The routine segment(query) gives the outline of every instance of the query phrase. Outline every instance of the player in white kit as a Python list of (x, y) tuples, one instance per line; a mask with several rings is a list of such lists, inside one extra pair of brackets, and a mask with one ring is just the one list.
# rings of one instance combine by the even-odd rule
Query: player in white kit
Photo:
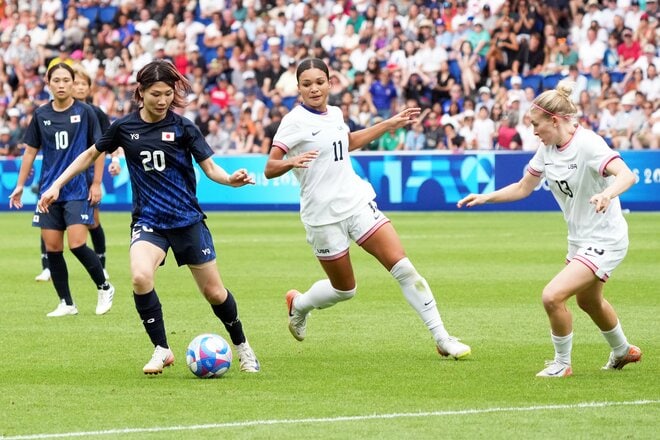
[(627, 364), (641, 360), (641, 350), (627, 341), (615, 311), (603, 297), (603, 285), (614, 269), (624, 260), (628, 247), (628, 227), (622, 214), (619, 196), (635, 183), (636, 178), (617, 152), (610, 149), (599, 135), (578, 125), (575, 119), (577, 110), (570, 97), (574, 84), (568, 81), (561, 81), (556, 89), (544, 92), (533, 101), (530, 113), (535, 132), (543, 143), (529, 163), (527, 171), (520, 181), (488, 194), (471, 194), (458, 202), (458, 207), (514, 201), (529, 196), (544, 177), (563, 212), (568, 226), (568, 243), (567, 264), (545, 287), (542, 294), (543, 304), (550, 321), (552, 341), (555, 349), (555, 356), (537, 376), (542, 377), (565, 377), (571, 375), (572, 315), (566, 307), (566, 300), (575, 295), (579, 307), (585, 311), (599, 328), (611, 348), (610, 356), (603, 369), (620, 369)]
[(442, 321), (431, 289), (406, 256), (398, 236), (390, 221), (377, 207), (374, 201), (375, 193), (371, 185), (360, 178), (352, 168), (349, 152), (360, 148), (384, 134), (388, 130), (402, 127), (412, 124), (420, 112), (419, 108), (406, 109), (391, 118), (365, 129), (350, 133), (339, 108), (327, 104), (329, 91), (329, 73), (327, 65), (320, 59), (311, 58), (301, 61), (296, 72), (302, 104), (293, 108), (283, 119), (275, 136), (265, 171), (266, 178), (274, 178), (293, 170), (301, 186), (301, 218), (307, 232), (307, 238), (328, 278), (316, 282), (304, 294), (292, 289), (286, 296), (289, 318), (289, 328), (295, 339), (302, 341), (306, 335), (307, 318), (311, 310), (326, 308), (354, 297), (357, 287), (349, 253), (350, 240), (354, 241), (375, 257), (397, 280), (406, 299), (419, 315), (433, 336), (439, 354), (457, 359), (468, 356), (472, 349), (448, 334)]

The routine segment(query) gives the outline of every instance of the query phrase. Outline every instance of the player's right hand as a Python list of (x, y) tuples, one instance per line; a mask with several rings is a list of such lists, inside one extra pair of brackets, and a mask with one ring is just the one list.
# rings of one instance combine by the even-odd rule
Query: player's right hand
[(470, 194), (457, 202), (457, 207), (461, 209), (464, 205), (469, 208), (475, 206), (485, 204), (486, 202), (484, 195), (478, 194)]
[(23, 188), (22, 186), (18, 187), (18, 185), (10, 195), (9, 198), (9, 206), (10, 208), (14, 207), (17, 209), (19, 209), (23, 207), (22, 198)]

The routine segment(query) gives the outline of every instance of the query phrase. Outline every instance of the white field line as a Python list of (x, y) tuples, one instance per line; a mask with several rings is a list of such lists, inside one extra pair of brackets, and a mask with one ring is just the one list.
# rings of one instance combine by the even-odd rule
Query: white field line
[(21, 440), (44, 439), (130, 434), (204, 430), (242, 427), (280, 425), (289, 425), (315, 423), (332, 423), (387, 419), (431, 417), (474, 415), (493, 413), (546, 411), (551, 410), (566, 410), (624, 406), (636, 406), (660, 404), (660, 400), (638, 400), (634, 401), (612, 402), (587, 402), (571, 404), (540, 405), (521, 407), (502, 407), (475, 409), (436, 411), (409, 413), (374, 414), (366, 415), (328, 417), (318, 418), (284, 419), (259, 420), (236, 422), (143, 428), (131, 428), (44, 434), (33, 434), (4, 437), (0, 435), (0, 440)]

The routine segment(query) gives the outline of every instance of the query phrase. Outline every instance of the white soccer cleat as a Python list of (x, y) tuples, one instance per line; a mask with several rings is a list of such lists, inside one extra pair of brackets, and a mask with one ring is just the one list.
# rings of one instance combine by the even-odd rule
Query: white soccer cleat
[(169, 348), (165, 348), (157, 345), (151, 358), (147, 364), (143, 368), (144, 374), (152, 374), (156, 375), (162, 373), (164, 368), (173, 365), (174, 361), (174, 356), (172, 352)]
[(302, 294), (296, 290), (289, 290), (286, 295), (286, 299), (289, 323), (288, 328), (295, 339), (299, 341), (304, 341), (306, 334), (306, 326), (308, 314), (302, 315), (296, 311), (293, 302), (297, 296)]
[(573, 374), (571, 365), (561, 362), (554, 360), (545, 362), (546, 368), (536, 374), (536, 377), (541, 377), (558, 378), (571, 376)]
[(254, 352), (251, 347), (247, 341), (243, 343), (235, 346), (236, 350), (238, 354), (239, 360), (240, 371), (254, 373), (260, 372), (260, 365), (258, 360)]
[(51, 280), (51, 273), (49, 268), (45, 268), (40, 274), (35, 277), (35, 281), (40, 282), (47, 282)]
[(56, 309), (46, 315), (48, 317), (59, 317), (71, 315), (77, 315), (78, 311), (75, 304), (71, 305), (67, 305), (64, 300), (61, 300)]
[(471, 354), (471, 348), (467, 345), (460, 342), (457, 338), (450, 336), (446, 337), (448, 338), (438, 340), (436, 344), (437, 350), (440, 355), (445, 356), (450, 356), (457, 360), (467, 357)]
[(103, 269), (103, 273), (106, 280), (109, 280), (110, 278), (108, 271), (104, 268)]
[(115, 289), (113, 285), (109, 283), (110, 288), (105, 290), (103, 289), (98, 289), (98, 300), (96, 308), (96, 315), (102, 315), (106, 313), (110, 310), (112, 306)]
[(619, 358), (615, 357), (613, 352), (610, 353), (610, 356), (606, 364), (601, 369), (606, 370), (622, 369), (626, 364), (639, 362), (641, 360), (642, 354), (641, 350), (638, 346), (630, 345), (627, 354)]

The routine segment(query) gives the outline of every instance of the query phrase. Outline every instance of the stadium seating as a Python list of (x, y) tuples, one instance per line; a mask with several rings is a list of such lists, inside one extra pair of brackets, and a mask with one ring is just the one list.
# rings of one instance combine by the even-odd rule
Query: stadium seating
[(79, 15), (86, 17), (90, 22), (90, 26), (95, 26), (98, 20), (99, 16), (99, 7), (95, 6), (91, 6), (87, 7), (79, 7), (77, 10)]
[(565, 76), (561, 74), (550, 74), (552, 75), (547, 75), (543, 78), (542, 85), (543, 90), (554, 89), (556, 86)]

